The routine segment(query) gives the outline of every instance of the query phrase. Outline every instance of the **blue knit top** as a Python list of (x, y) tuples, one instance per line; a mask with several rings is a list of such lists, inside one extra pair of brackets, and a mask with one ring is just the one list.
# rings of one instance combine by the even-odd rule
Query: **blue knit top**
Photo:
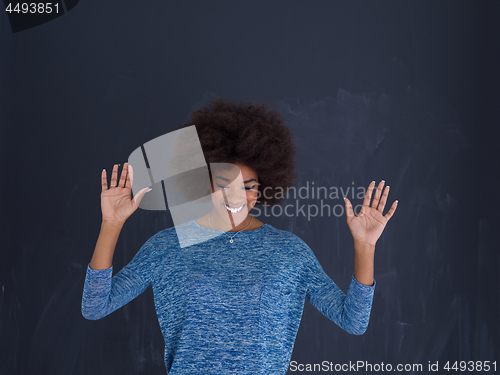
[[(87, 269), (81, 308), (84, 317), (93, 320), (103, 318), (141, 294), (150, 284), (153, 288), (155, 308), (165, 342), (164, 361), (168, 375), (225, 374), (286, 374), (306, 298), (323, 314), (349, 333), (359, 335), (364, 333), (368, 324), (375, 285), (369, 286), (359, 283), (353, 276), (346, 296), (324, 271), (309, 246), (293, 233), (265, 224), (256, 230), (239, 232), (230, 243), (226, 235), (214, 236), (216, 231), (202, 226), (193, 220), (178, 226), (162, 230), (147, 240), (130, 262), (113, 277), (113, 267), (102, 270)], [(192, 246), (180, 247), (175, 228), (194, 239)]]

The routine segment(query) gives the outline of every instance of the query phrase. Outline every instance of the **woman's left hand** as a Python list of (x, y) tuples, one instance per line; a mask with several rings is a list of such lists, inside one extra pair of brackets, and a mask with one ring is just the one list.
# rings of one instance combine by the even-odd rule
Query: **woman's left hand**
[(397, 206), (397, 201), (394, 201), (387, 214), (384, 217), (383, 212), (388, 197), (389, 185), (383, 190), (384, 181), (380, 182), (376, 191), (372, 204), (370, 205), (372, 191), (375, 185), (375, 181), (372, 181), (369, 186), (364, 198), (361, 210), (356, 217), (354, 213), (352, 205), (349, 199), (345, 198), (346, 211), (347, 217), (347, 223), (355, 242), (375, 246), (376, 242), (382, 233), (387, 223), (394, 213)]

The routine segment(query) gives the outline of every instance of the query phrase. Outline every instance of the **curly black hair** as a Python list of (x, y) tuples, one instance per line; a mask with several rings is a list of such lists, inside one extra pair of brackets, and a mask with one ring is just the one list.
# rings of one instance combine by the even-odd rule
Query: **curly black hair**
[(287, 189), (293, 186), (293, 181), (298, 177), (294, 171), (295, 165), (294, 157), (296, 153), (291, 130), (286, 126), (284, 117), (278, 112), (268, 107), (268, 103), (234, 101), (217, 97), (203, 107), (191, 112), (188, 121), (174, 129), (180, 129), (195, 125), (206, 163), (240, 163), (251, 168), (256, 172), (259, 179), (259, 190), (261, 194), (256, 204), (267, 204), (271, 206), (278, 204), (286, 195)]

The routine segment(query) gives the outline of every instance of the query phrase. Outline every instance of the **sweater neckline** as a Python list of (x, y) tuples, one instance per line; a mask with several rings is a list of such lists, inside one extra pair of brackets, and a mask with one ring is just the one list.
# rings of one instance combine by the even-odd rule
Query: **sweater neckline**
[[(249, 233), (247, 234), (256, 233), (257, 233), (268, 226), (267, 222), (266, 224), (265, 222), (262, 226), (256, 229), (247, 231), (233, 232), (224, 232), (227, 233), (237, 233), (239, 234), (237, 235)], [(194, 226), (213, 233), (216, 232), (221, 232), (221, 230), (218, 230), (204, 227), (197, 223), (195, 219), (192, 220)]]

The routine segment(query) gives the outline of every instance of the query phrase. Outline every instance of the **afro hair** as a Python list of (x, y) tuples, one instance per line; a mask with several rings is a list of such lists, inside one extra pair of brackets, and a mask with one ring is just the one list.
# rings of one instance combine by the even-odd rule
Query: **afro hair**
[(275, 205), (285, 198), (287, 189), (293, 186), (293, 181), (298, 177), (294, 171), (295, 165), (294, 157), (296, 153), (291, 130), (285, 124), (284, 117), (278, 112), (268, 107), (268, 103), (233, 101), (217, 97), (203, 107), (191, 112), (188, 122), (173, 129), (176, 130), (195, 125), (206, 163), (240, 163), (254, 170), (259, 178), (259, 197), (257, 204)]

